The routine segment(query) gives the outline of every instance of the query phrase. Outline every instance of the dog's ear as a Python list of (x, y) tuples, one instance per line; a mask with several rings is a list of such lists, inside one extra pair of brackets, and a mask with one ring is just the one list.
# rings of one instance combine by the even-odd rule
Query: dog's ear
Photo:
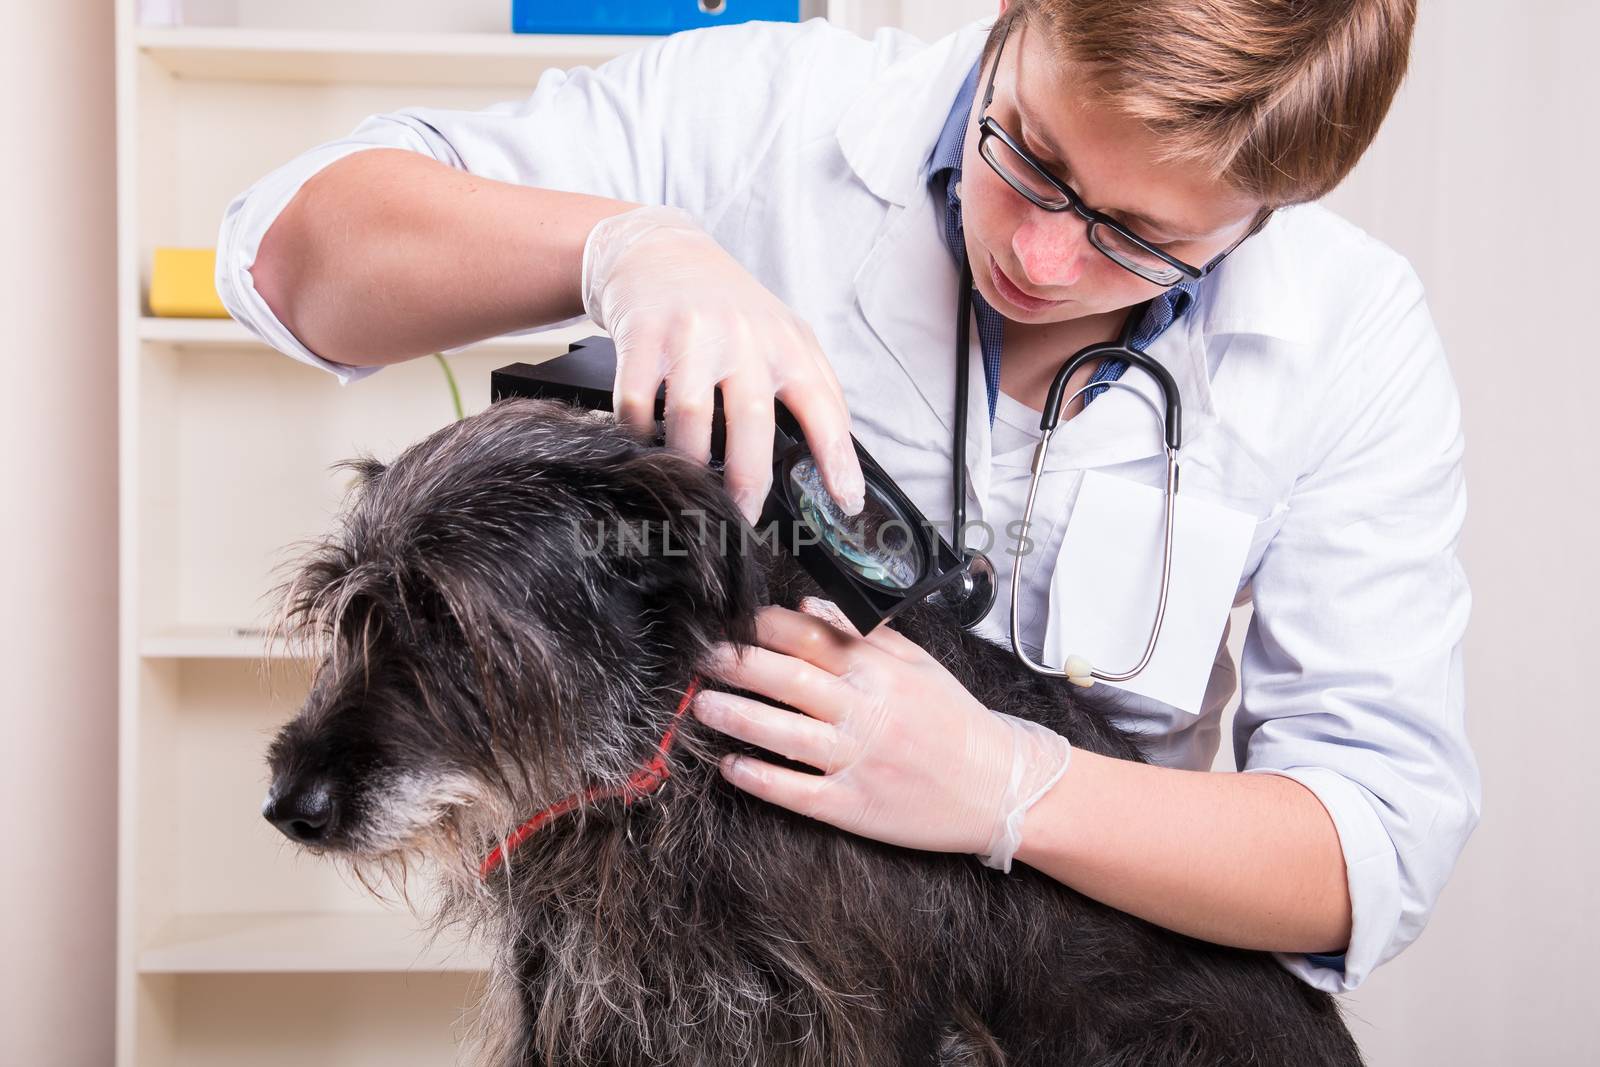
[(388, 470), (387, 465), (369, 454), (363, 454), (354, 458), (335, 463), (332, 469), (352, 471), (355, 475), (353, 482), (357, 488), (364, 489), (380, 478)]
[(646, 522), (656, 531), (638, 551), (625, 552), (619, 560), (641, 612), (652, 618), (676, 618), (679, 634), (752, 644), (761, 581), (765, 572), (759, 542), (724, 487), (719, 474), (673, 450), (656, 448), (643, 451), (624, 466), (625, 494), (645, 503)]

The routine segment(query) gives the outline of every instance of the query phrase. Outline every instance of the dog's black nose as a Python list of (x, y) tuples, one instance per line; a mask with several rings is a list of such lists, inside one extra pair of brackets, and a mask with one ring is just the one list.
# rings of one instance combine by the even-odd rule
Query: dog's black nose
[(275, 786), (263, 806), (262, 815), (289, 838), (302, 844), (316, 844), (324, 842), (331, 836), (337, 825), (339, 806), (326, 781), (314, 780), (301, 785), (280, 789)]

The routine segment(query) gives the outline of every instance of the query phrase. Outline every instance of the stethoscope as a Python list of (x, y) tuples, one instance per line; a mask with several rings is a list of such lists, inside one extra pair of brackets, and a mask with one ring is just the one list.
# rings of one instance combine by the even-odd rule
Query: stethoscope
[[(1027, 544), (1036, 497), (1051, 439), (1060, 422), (1062, 408), (1088, 390), (1102, 385), (1128, 389), (1146, 403), (1162, 424), (1166, 460), (1163, 543), (1160, 588), (1155, 615), (1144, 651), (1133, 667), (1119, 672), (1099, 669), (1079, 654), (1069, 655), (1059, 670), (1033, 660), (1021, 642), (1019, 622), (1023, 554), (1017, 554), (1010, 584), (1010, 635), (1013, 652), (1033, 673), (1066, 679), (1079, 686), (1130, 680), (1146, 668), (1154, 653), (1167, 607), (1171, 573), (1175, 507), (1179, 481), (1178, 456), (1181, 445), (1181, 409), (1176, 382), (1165, 368), (1132, 345), (1133, 339), (1151, 303), (1147, 302), (1131, 309), (1117, 341), (1086, 346), (1066, 361), (1055, 374), (1041, 415), (1041, 438), (1033, 452), (1030, 480), (1018, 536), (1019, 545)], [(970, 264), (963, 255), (956, 351), (956, 402), (954, 418), (952, 537), (963, 559), (962, 574), (932, 597), (954, 605), (967, 619), (979, 620), (987, 615), (995, 599), (994, 567), (985, 554), (965, 548), (967, 407), (969, 395), (969, 356), (973, 277)], [(1062, 400), (1064, 391), (1073, 374), (1089, 361), (1103, 358), (1121, 359), (1150, 373), (1162, 392), (1164, 411), (1129, 383), (1116, 380), (1089, 383)]]

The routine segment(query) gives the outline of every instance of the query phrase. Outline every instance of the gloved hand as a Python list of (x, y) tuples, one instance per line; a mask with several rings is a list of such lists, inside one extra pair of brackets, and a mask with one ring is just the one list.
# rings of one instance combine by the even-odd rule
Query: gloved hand
[(587, 237), (582, 262), (582, 299), (589, 317), (612, 336), (619, 354), (613, 399), (618, 417), (644, 435), (654, 432), (653, 407), (658, 386), (666, 381), (666, 442), (705, 463), (709, 458), (714, 388), (721, 386), (726, 417), (725, 484), (743, 514), (754, 524), (772, 481), (773, 397), (781, 399), (799, 421), (831, 495), (852, 515), (861, 509), (865, 485), (850, 438), (850, 421), (842, 390), (811, 329), (678, 208), (646, 206), (602, 220)]
[(1007, 872), (1022, 839), (1023, 815), (1063, 776), (1071, 756), (1070, 742), (1044, 726), (987, 709), (921, 647), (883, 624), (862, 638), (833, 604), (808, 598), (802, 612), (769, 606), (758, 617), (758, 645), (742, 650), (723, 644), (706, 669), (717, 679), (798, 708), (802, 715), (730, 693), (704, 689), (693, 702), (695, 718), (724, 733), (823, 771), (818, 777), (747, 757), (727, 757), (720, 768), (730, 783), (763, 799), (854, 833), (901, 846), (937, 851), (976, 853), (985, 865)]

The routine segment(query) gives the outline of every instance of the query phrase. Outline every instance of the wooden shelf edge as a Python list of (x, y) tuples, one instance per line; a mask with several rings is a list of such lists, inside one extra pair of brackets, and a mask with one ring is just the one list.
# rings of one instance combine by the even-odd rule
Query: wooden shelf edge
[(139, 643), (139, 655), (146, 659), (216, 659), (275, 660), (300, 658), (279, 644), (268, 645), (264, 631), (258, 628), (217, 625), (203, 626), (190, 625), (165, 627), (151, 631), (142, 636)]
[(418, 32), (283, 30), (240, 27), (138, 27), (134, 34), (135, 48), (175, 77), (211, 80), (341, 84), (434, 84), (522, 86), (530, 91), (542, 68), (598, 64), (659, 39), (641, 36)]
[[(141, 342), (197, 349), (245, 349), (270, 352), (271, 348), (235, 320), (219, 318), (169, 318), (146, 316), (139, 320), (138, 335)], [(566, 352), (572, 342), (602, 332), (592, 322), (585, 322), (532, 334), (495, 337), (456, 351), (464, 353), (483, 351), (500, 351), (546, 357)]]
[(143, 974), (256, 973), (477, 973), (487, 969), (487, 960), (472, 947), (444, 936), (431, 941), (411, 915), (401, 912), (330, 912), (322, 913), (261, 913), (182, 915), (170, 919), (138, 954), (138, 971)]

